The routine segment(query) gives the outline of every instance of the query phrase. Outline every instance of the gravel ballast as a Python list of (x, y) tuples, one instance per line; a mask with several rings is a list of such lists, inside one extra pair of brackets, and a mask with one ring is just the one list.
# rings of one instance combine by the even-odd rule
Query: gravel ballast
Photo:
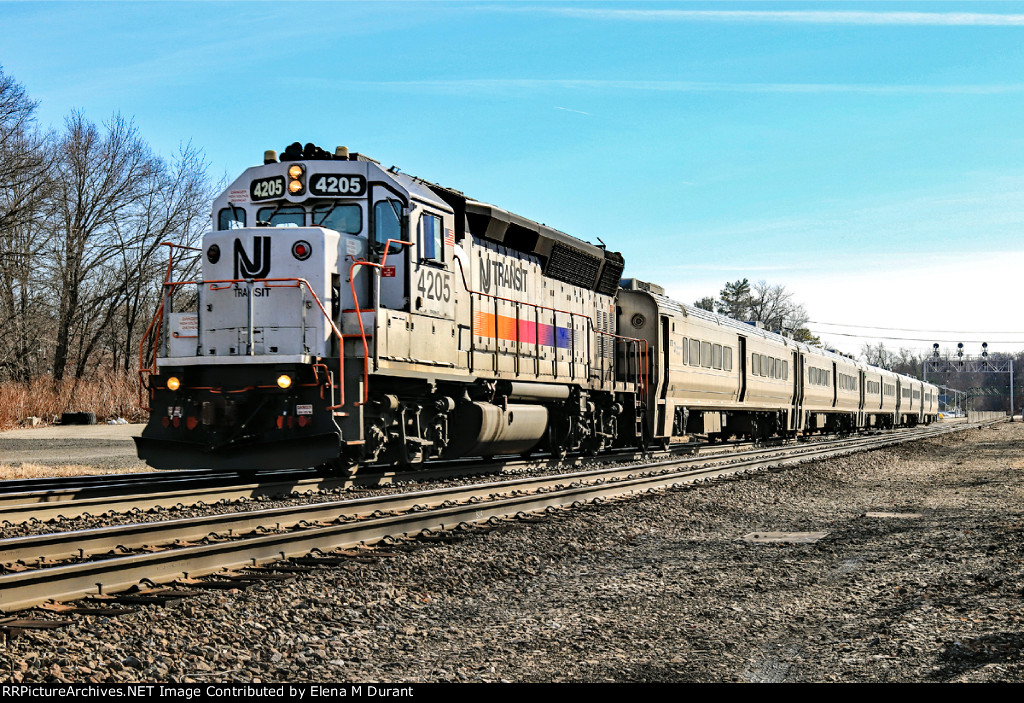
[[(1005, 424), (753, 477), (586, 507), (438, 541), (415, 541), (382, 547), (377, 558), (314, 571), (289, 583), (262, 584), (239, 592), (210, 592), (164, 608), (148, 606), (120, 617), (76, 616), (70, 628), (32, 632), (0, 644), (0, 681), (381, 681), (660, 681), (1024, 681), (1023, 460), (1024, 424)], [(743, 536), (778, 532), (827, 532), (817, 542), (748, 542)]]

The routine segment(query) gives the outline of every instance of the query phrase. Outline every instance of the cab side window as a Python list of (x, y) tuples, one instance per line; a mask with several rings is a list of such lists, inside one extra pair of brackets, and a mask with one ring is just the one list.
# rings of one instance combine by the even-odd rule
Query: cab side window
[(422, 258), (426, 260), (443, 261), (442, 228), (442, 221), (440, 217), (425, 212), (421, 217), (421, 228)]

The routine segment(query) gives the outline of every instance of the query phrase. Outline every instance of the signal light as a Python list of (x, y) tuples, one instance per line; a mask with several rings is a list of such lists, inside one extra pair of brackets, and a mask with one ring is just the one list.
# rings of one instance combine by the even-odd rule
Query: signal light
[(172, 391), (177, 391), (180, 387), (181, 384), (178, 378), (173, 376), (167, 379), (167, 388)]
[(292, 195), (300, 195), (304, 193), (305, 189), (304, 177), (305, 175), (305, 168), (302, 164), (294, 163), (287, 170), (288, 180), (288, 192)]

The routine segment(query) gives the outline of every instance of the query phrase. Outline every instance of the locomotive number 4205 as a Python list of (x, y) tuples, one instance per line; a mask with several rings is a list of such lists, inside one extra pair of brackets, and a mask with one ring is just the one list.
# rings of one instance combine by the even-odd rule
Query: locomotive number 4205
[(366, 181), (364, 177), (359, 175), (317, 174), (311, 177), (310, 191), (313, 195), (326, 196), (334, 195), (359, 196), (364, 194), (366, 190)]
[(419, 274), (417, 286), (417, 290), (428, 299), (442, 301), (448, 303), (451, 299), (451, 288), (449, 278), (441, 273), (428, 268), (421, 268)]

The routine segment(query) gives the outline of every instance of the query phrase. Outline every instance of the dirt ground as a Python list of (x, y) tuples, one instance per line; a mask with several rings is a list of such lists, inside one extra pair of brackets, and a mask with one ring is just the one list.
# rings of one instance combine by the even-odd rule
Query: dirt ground
[(138, 435), (145, 425), (139, 424), (113, 425), (100, 424), (89, 426), (52, 426), (11, 430), (0, 433), (0, 480), (120, 472), (147, 471), (151, 469), (138, 459), (132, 437)]

